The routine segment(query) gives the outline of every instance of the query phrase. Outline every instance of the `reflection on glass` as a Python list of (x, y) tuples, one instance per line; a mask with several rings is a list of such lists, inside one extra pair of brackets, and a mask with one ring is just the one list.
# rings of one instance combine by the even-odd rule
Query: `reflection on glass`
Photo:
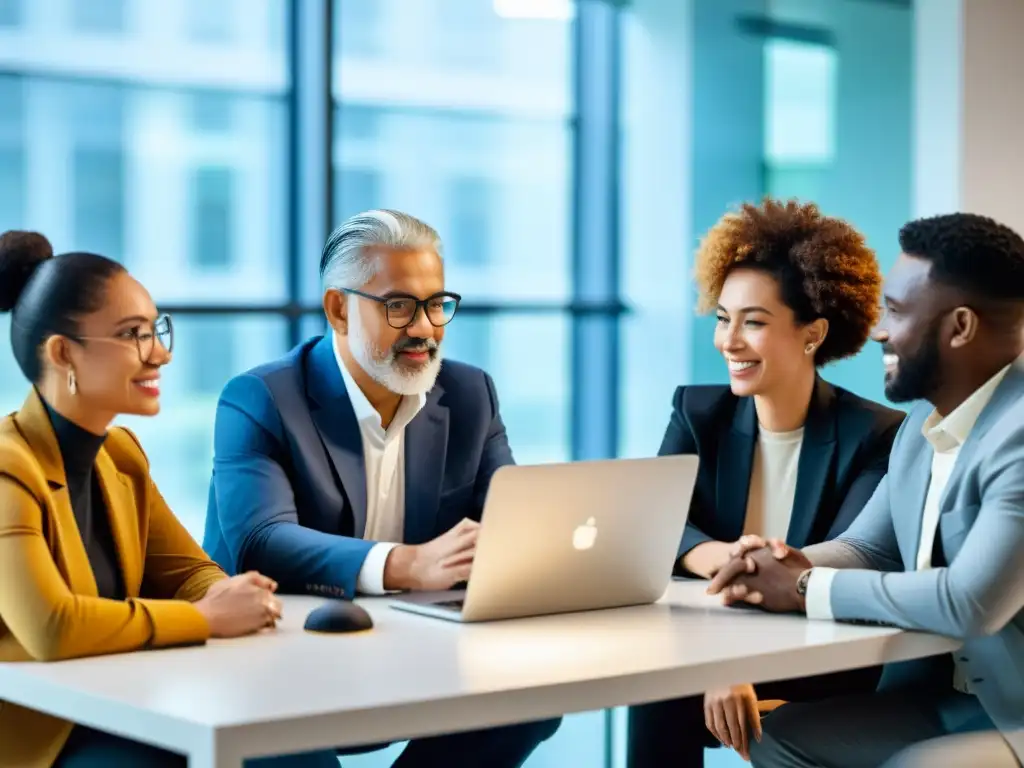
[(156, 3), (145, 0), (75, 0), (67, 17), (56, 18), (43, 3), (35, 14), (20, 13), (0, 44), (0, 228), (34, 228), (49, 236), (57, 251), (90, 250), (124, 261), (161, 303), (235, 303), (285, 301), (286, 200), (286, 5), (278, 0), (255, 0), (233, 4), (172, 0)]
[[(470, 300), (563, 299), (569, 294), (571, 142), (571, 14), (514, 18), (503, 17), (488, 0), (335, 0), (334, 72), (335, 130), (333, 151), (336, 224), (354, 213), (374, 207), (401, 208), (437, 227), (446, 246), (448, 286)], [(312, 268), (306, 283), (307, 300), (319, 298)]]

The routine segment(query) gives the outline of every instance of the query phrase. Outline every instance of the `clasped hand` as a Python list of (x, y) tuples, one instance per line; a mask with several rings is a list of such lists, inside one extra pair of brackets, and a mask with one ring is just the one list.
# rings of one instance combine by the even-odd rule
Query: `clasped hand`
[(748, 535), (740, 538), (730, 552), (731, 558), (713, 574), (707, 593), (712, 595), (721, 594), (723, 603), (727, 605), (744, 602), (758, 606), (773, 612), (786, 612), (805, 611), (804, 597), (797, 592), (797, 581), (801, 573), (813, 566), (800, 550), (791, 548), (779, 539), (766, 540), (757, 536)]
[(230, 578), (225, 578), (212, 584), (203, 597), (194, 604), (207, 621), (212, 637), (227, 638), (243, 636), (275, 625), (282, 615), (281, 601), (275, 596), (278, 586), (275, 581), (254, 571), (250, 571)]

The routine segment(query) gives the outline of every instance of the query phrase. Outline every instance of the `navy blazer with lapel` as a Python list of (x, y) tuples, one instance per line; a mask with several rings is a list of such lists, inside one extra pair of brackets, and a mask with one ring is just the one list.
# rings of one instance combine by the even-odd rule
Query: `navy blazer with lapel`
[[(228, 382), (217, 406), (213, 468), (203, 548), (230, 574), (255, 569), (275, 579), (283, 591), (353, 597), (361, 565), (374, 542), (362, 540), (366, 521), (366, 483), (361, 434), (333, 350), (331, 336), (310, 339), (279, 360), (254, 369)], [(423, 408), (406, 428), (404, 544), (420, 544), (435, 538), (466, 517), (479, 521), (491, 476), (501, 466), (513, 463), (493, 383), (487, 373), (467, 365), (446, 360)]]
[[(817, 378), (805, 424), (792, 514), (786, 542), (795, 548), (834, 538), (846, 529), (871, 496), (886, 471), (891, 446), (905, 414), (864, 399)], [(697, 454), (700, 458), (698, 477), (679, 553), (680, 558), (696, 546), (707, 541), (735, 541), (743, 532), (758, 425), (753, 398), (735, 396), (727, 386), (679, 386), (673, 398), (673, 412), (658, 455)]]

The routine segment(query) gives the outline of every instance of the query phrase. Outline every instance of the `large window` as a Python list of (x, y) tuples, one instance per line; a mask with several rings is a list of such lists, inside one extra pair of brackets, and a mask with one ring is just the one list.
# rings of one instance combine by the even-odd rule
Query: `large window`
[[(861, 228), (886, 264), (910, 207), (911, 7), (910, 2), (707, 0), (125, 0), (0, 0), (0, 229), (37, 229), (60, 251), (90, 249), (121, 260), (175, 318), (177, 340), (159, 417), (124, 419), (141, 437), (164, 495), (195, 537), (202, 536), (212, 458), (212, 434), (217, 396), (227, 379), (324, 331), (318, 263), (329, 229), (355, 213), (375, 207), (400, 208), (436, 226), (446, 245), (446, 285), (465, 297), (459, 315), (446, 331), (445, 355), (482, 367), (493, 376), (515, 458), (522, 464), (608, 456), (649, 456), (658, 450), (676, 385), (726, 380), (709, 320), (693, 317), (692, 253), (699, 237), (731, 206), (769, 194), (812, 199)], [(530, 768), (623, 766), (624, 720), (619, 712), (572, 715), (530, 761)], [(0, 317), (0, 412), (17, 409), (28, 391), (9, 356), (9, 317)], [(824, 372), (829, 379), (881, 400), (877, 361), (868, 354)], [(389, 754), (346, 758), (357, 768), (388, 766)], [(715, 750), (708, 766), (739, 765), (730, 752)]]
[[(569, 315), (560, 308), (571, 298), (572, 200), (572, 26), (570, 18), (508, 18), (484, 0), (335, 0), (333, 67), (334, 122), (333, 161), (334, 225), (358, 211), (380, 206), (402, 209), (436, 226), (445, 244), (447, 286), (465, 296), (465, 308), (449, 329), (448, 354), (485, 367), (494, 375), (513, 447), (520, 462), (545, 461), (570, 457)], [(313, 259), (307, 265), (306, 301), (320, 300)], [(520, 303), (549, 302), (546, 314), (523, 314)]]
[[(91, 250), (123, 261), (161, 304), (175, 310), (179, 339), (174, 361), (166, 370), (162, 414), (154, 419), (125, 419), (142, 436), (157, 479), (173, 507), (194, 534), (201, 536), (211, 462), (213, 417), (217, 393), (228, 377), (282, 352), (287, 346), (286, 320), (274, 316), (189, 315), (212, 306), (286, 303), (288, 194), (286, 180), (288, 74), (285, 53), (289, 25), (285, 4), (269, 0), (226, 3), (228, 35), (212, 48), (208, 36), (196, 35), (198, 4), (190, 0), (68, 0), (62, 22), (43, 13), (28, 14), (30, 4), (2, 3), (6, 19), (20, 6), (19, 26), (0, 30), (0, 67), (0, 99), (0, 228), (35, 228), (48, 236), (58, 251)], [(7, 351), (3, 353), (0, 402), (7, 412), (21, 402), (26, 389)], [(206, 13), (204, 30), (212, 31), (214, 16)], [(6, 323), (0, 330), (8, 344)]]

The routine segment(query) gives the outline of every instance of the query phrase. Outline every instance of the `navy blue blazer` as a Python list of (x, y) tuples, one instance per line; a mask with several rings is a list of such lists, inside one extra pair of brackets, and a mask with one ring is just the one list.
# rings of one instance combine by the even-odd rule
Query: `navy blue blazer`
[[(890, 450), (905, 413), (874, 403), (818, 378), (805, 422), (792, 515), (786, 539), (789, 545), (800, 548), (834, 538), (844, 531), (863, 508), (887, 470)], [(700, 458), (698, 477), (679, 553), (680, 558), (699, 544), (713, 540), (731, 542), (742, 536), (758, 428), (753, 397), (736, 397), (726, 385), (678, 387), (673, 398), (673, 412), (658, 455), (697, 454)]]
[[(281, 359), (256, 368), (231, 380), (222, 392), (216, 412), (214, 465), (203, 546), (214, 560), (231, 574), (255, 569), (276, 580), (284, 592), (353, 597), (358, 574), (374, 542), (362, 540), (366, 518), (366, 484), (361, 435), (329, 336), (308, 340)], [(446, 360), (423, 408), (406, 428), (404, 544), (421, 544), (441, 534), (466, 517), (479, 521), (492, 474), (501, 466), (514, 463), (492, 380), (484, 371)]]

